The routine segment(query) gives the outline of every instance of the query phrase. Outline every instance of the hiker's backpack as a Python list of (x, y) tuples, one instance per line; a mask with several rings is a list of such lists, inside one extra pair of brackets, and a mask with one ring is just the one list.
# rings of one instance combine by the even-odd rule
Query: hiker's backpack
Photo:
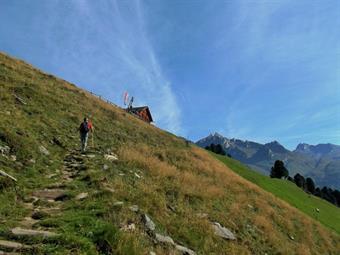
[(80, 131), (82, 133), (88, 133), (90, 129), (89, 130), (89, 126), (88, 123), (84, 122), (81, 124)]

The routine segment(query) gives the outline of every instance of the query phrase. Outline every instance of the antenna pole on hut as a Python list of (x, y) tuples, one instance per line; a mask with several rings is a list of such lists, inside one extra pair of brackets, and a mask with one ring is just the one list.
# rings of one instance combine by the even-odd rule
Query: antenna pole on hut
[(134, 100), (134, 97), (132, 96), (129, 103), (128, 108), (128, 110), (131, 110), (132, 108), (132, 104)]

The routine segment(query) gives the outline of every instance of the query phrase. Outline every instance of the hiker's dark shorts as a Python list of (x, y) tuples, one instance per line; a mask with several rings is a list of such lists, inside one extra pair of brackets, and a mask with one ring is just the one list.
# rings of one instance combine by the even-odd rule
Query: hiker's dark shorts
[(85, 145), (87, 144), (88, 137), (88, 133), (80, 133), (80, 135), (81, 143)]

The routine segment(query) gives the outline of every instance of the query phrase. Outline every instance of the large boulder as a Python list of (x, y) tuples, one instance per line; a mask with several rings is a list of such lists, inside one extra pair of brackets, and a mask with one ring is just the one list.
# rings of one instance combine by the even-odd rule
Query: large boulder
[(51, 200), (59, 201), (64, 200), (68, 198), (68, 196), (65, 192), (64, 190), (58, 189), (46, 189), (42, 190), (38, 190), (33, 192), (33, 196), (38, 197), (36, 198)]
[(192, 250), (186, 247), (180, 245), (176, 245), (175, 248), (180, 254), (185, 255), (196, 255), (196, 253)]
[(118, 160), (118, 156), (116, 154), (110, 153), (112, 154), (106, 154), (105, 153), (104, 158), (109, 161), (114, 161)]
[(218, 222), (214, 222), (213, 221), (212, 226), (214, 230), (215, 235), (219, 236), (227, 240), (236, 240), (236, 238), (234, 234), (228, 229), (224, 227), (219, 223)]
[(4, 240), (0, 240), (0, 249), (10, 250), (8, 249), (15, 250), (21, 250), (22, 248), (26, 248), (27, 246), (17, 242), (10, 241)]
[(175, 245), (174, 241), (173, 240), (170, 236), (166, 236), (156, 233), (155, 236), (155, 240), (159, 243), (171, 245)]
[(155, 224), (150, 218), (147, 214), (143, 214), (142, 216), (142, 220), (144, 224), (147, 231), (153, 232), (155, 229)]
[(88, 193), (84, 192), (79, 194), (74, 198), (77, 200), (82, 200), (88, 197)]
[(44, 146), (40, 145), (39, 147), (39, 151), (43, 154), (47, 156), (51, 154), (49, 152)]
[(2, 146), (0, 144), (0, 154), (4, 155), (8, 155), (10, 151), (10, 147), (6, 145)]
[(30, 237), (39, 236), (46, 238), (59, 236), (58, 235), (58, 234), (52, 232), (40, 230), (25, 229), (18, 227), (11, 229), (11, 233), (16, 236), (26, 236)]

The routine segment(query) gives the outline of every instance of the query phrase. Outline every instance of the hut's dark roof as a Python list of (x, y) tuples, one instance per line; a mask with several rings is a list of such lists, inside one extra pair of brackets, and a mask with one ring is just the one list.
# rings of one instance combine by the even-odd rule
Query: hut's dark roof
[(150, 120), (150, 122), (153, 122), (152, 116), (150, 110), (148, 106), (142, 106), (140, 107), (133, 107), (129, 110), (132, 112), (136, 114), (137, 114), (142, 111), (145, 110), (146, 110)]

